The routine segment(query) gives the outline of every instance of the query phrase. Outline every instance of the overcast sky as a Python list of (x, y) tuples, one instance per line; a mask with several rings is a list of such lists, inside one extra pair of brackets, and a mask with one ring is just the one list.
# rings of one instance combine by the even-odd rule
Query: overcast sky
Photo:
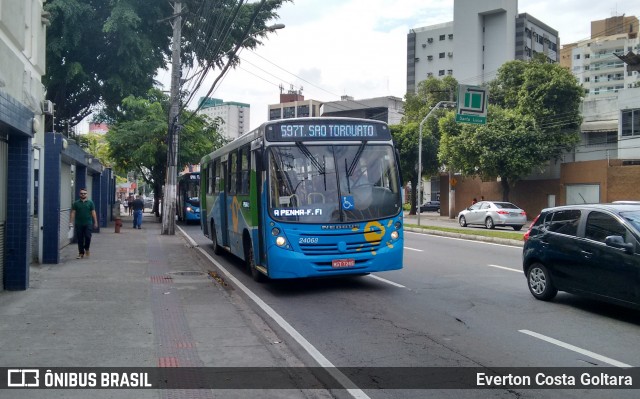
[[(286, 24), (286, 28), (271, 34), (255, 52), (244, 49), (240, 55), (242, 61), (240, 67), (230, 71), (210, 96), (224, 100), (247, 103), (251, 106), (251, 130), (267, 120), (268, 106), (279, 102), (280, 84), (288, 91), (293, 84), (294, 90), (301, 90), (305, 98), (321, 101), (335, 101), (345, 94), (360, 99), (391, 95), (403, 98), (406, 88), (406, 40), (409, 29), (453, 21), (453, 0), (295, 0), (295, 3), (287, 3), (279, 10), (280, 18), (274, 22)], [(591, 21), (622, 14), (640, 16), (640, 0), (605, 1), (601, 0), (519, 0), (518, 13), (525, 12), (559, 31), (561, 45), (589, 38)], [(205, 95), (218, 71), (213, 71), (196, 99)], [(168, 86), (169, 71), (158, 74), (158, 79)]]

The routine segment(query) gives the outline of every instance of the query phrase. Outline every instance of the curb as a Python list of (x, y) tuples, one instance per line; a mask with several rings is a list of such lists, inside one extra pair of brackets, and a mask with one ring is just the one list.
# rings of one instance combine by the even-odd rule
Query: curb
[(447, 237), (478, 241), (487, 242), (519, 247), (523, 247), (523, 242), (519, 240), (514, 240), (501, 238), (472, 235), (458, 233), (446, 232), (425, 228), (407, 227), (405, 226), (404, 230), (418, 233), (427, 234)]

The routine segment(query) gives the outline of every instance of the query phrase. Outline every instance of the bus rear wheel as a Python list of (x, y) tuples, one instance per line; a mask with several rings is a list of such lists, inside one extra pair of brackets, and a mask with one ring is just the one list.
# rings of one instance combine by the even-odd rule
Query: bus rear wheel
[(259, 271), (256, 266), (253, 248), (251, 241), (247, 241), (245, 249), (246, 253), (246, 265), (250, 272), (253, 279), (257, 282), (262, 282), (266, 281), (266, 276)]

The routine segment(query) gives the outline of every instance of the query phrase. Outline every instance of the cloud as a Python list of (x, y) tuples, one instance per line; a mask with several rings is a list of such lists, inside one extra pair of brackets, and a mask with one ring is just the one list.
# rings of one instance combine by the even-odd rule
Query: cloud
[[(409, 29), (453, 21), (453, 0), (298, 0), (286, 4), (279, 10), (280, 18), (277, 22), (287, 26), (271, 34), (255, 52), (245, 50), (241, 54), (242, 62), (240, 67), (230, 71), (212, 95), (217, 98), (251, 104), (251, 129), (268, 120), (268, 104), (279, 103), (280, 84), (286, 92), (292, 85), (296, 91), (303, 87), (304, 98), (322, 101), (334, 101), (347, 94), (359, 99), (391, 95), (403, 98), (406, 88), (406, 40)], [(638, 15), (640, 11), (634, 0), (619, 1), (615, 4), (596, 0), (519, 0), (519, 12), (526, 12), (560, 32), (561, 44), (588, 38), (590, 33), (590, 21), (610, 17), (614, 12), (617, 4), (617, 14)], [(205, 85), (207, 89), (219, 71), (213, 71)]]

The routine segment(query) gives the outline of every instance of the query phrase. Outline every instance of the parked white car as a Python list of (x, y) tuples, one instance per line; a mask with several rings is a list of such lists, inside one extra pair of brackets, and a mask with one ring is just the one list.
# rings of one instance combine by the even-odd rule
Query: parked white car
[(515, 205), (509, 202), (481, 201), (460, 212), (457, 218), (461, 227), (465, 227), (468, 225), (483, 225), (488, 229), (492, 229), (498, 226), (509, 226), (518, 232), (527, 222), (527, 217), (526, 212)]

